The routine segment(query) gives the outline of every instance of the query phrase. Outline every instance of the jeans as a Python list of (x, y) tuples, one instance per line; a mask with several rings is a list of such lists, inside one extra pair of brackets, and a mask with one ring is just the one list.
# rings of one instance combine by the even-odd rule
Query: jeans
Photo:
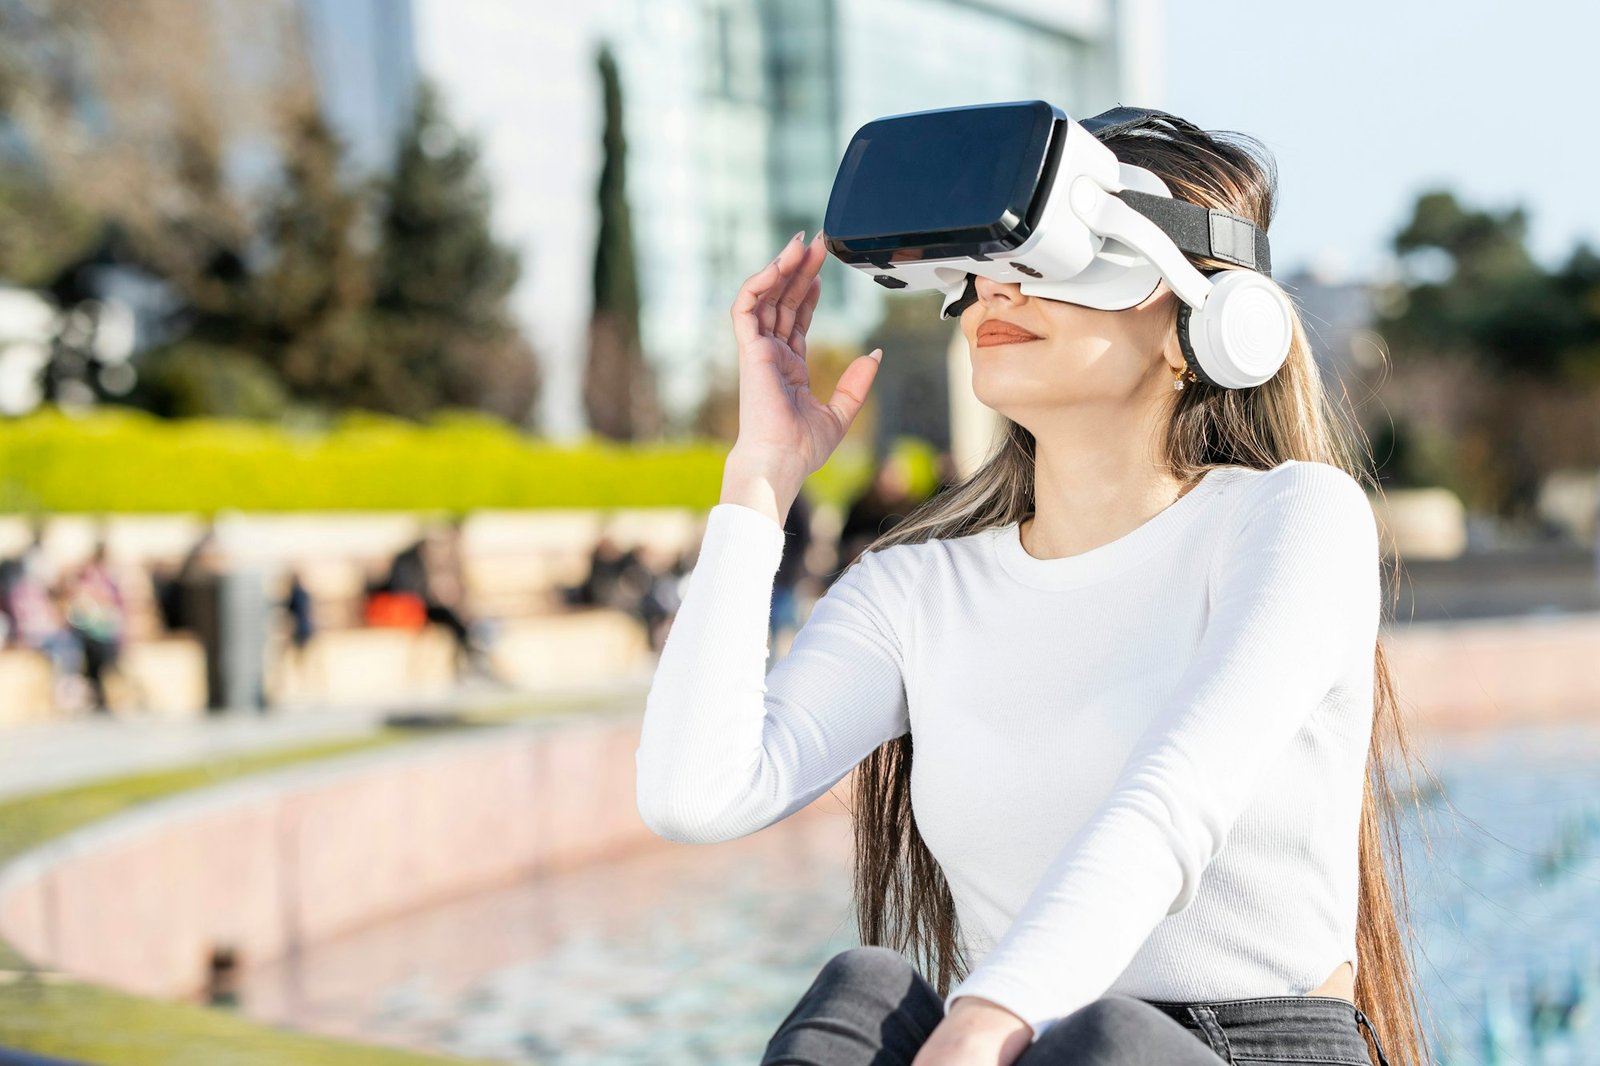
[[(1388, 1066), (1377, 1036), (1364, 1014), (1348, 1000), (1329, 996), (1264, 997), (1210, 1001), (1160, 1001), (1110, 993), (1057, 1021), (1015, 1060), (1015, 1066), (1215, 1066), (1219, 1061), (1257, 1066), (1372, 1066), (1359, 1025), (1366, 1024), (1378, 1051), (1379, 1066)], [(866, 946), (848, 949), (831, 958), (770, 1039), (760, 1066), (908, 1066), (944, 1015), (943, 999), (908, 959), (888, 947)]]

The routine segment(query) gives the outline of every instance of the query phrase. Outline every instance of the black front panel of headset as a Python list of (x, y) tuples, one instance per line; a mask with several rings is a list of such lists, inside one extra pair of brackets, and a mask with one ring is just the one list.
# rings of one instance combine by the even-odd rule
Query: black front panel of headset
[(952, 254), (940, 247), (994, 252), (1018, 246), (1031, 232), (1039, 183), (1048, 166), (1056, 112), (1043, 100), (924, 111), (877, 120), (861, 128), (848, 146), (831, 194), (823, 227), (836, 254), (848, 259), (875, 260), (899, 251), (894, 259), (929, 258)]

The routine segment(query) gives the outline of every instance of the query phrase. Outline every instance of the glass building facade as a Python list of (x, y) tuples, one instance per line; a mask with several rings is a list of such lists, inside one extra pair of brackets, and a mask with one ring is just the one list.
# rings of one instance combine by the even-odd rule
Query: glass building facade
[[(1081, 115), (1127, 100), (1160, 105), (1145, 91), (1152, 48), (1129, 46), (1160, 37), (1159, 0), (593, 0), (581, 5), (544, 0), (415, 0), (421, 69), (439, 80), (460, 119), (484, 133), (504, 235), (524, 249), (524, 275), (516, 306), (546, 366), (545, 426), (557, 437), (582, 432), (580, 392), (597, 216), (601, 108), (594, 53), (602, 41), (611, 45), (622, 77), (628, 198), (639, 266), (643, 339), (670, 414), (682, 423), (702, 399), (711, 380), (735, 366), (727, 311), (739, 287), (797, 230), (819, 229), (842, 146), (860, 124), (883, 114), (968, 103), (1040, 97)], [(863, 277), (832, 261), (824, 269), (824, 300), (811, 329), (817, 341), (855, 344), (879, 321), (887, 295)]]

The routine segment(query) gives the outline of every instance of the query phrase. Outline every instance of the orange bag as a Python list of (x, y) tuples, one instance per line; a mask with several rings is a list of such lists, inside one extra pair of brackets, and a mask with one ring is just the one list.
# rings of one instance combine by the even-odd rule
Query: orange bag
[(426, 606), (421, 598), (411, 593), (378, 592), (369, 596), (364, 607), (364, 621), (369, 627), (410, 629), (423, 629), (427, 623)]

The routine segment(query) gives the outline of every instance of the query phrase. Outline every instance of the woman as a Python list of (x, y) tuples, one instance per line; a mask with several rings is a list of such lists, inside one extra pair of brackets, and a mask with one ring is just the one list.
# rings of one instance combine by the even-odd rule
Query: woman
[[(1392, 863), (1400, 860), (1382, 759), (1386, 734), (1406, 748), (1378, 629), (1383, 608), (1379, 539), (1359, 471), (1298, 322), (1287, 363), (1261, 386), (1230, 392), (1188, 375), (1177, 337), (1177, 300), (1164, 283), (1143, 303), (1114, 313), (1021, 294), (1020, 286), (974, 277), (961, 318), (977, 397), (1003, 416), (1004, 436), (983, 466), (878, 538), (817, 603), (786, 656), (763, 678), (767, 613), (787, 509), (859, 413), (882, 352), (852, 362), (827, 405), (811, 396), (804, 356), (825, 248), (796, 239), (740, 289), (731, 313), (740, 351), (740, 428), (692, 578), (652, 683), (637, 757), (639, 810), (659, 835), (704, 843), (744, 836), (800, 810), (855, 768), (856, 898), (862, 945), (831, 959), (768, 1043), (764, 1064), (963, 1066), (1241, 1062), (1420, 1063), (1424, 1052), (1380, 835), (1387, 824)], [(1122, 161), (1152, 169), (1178, 197), (1269, 225), (1275, 193), (1271, 158), (1250, 138), (1208, 134), (1173, 116), (1151, 115), (1097, 133)]]

